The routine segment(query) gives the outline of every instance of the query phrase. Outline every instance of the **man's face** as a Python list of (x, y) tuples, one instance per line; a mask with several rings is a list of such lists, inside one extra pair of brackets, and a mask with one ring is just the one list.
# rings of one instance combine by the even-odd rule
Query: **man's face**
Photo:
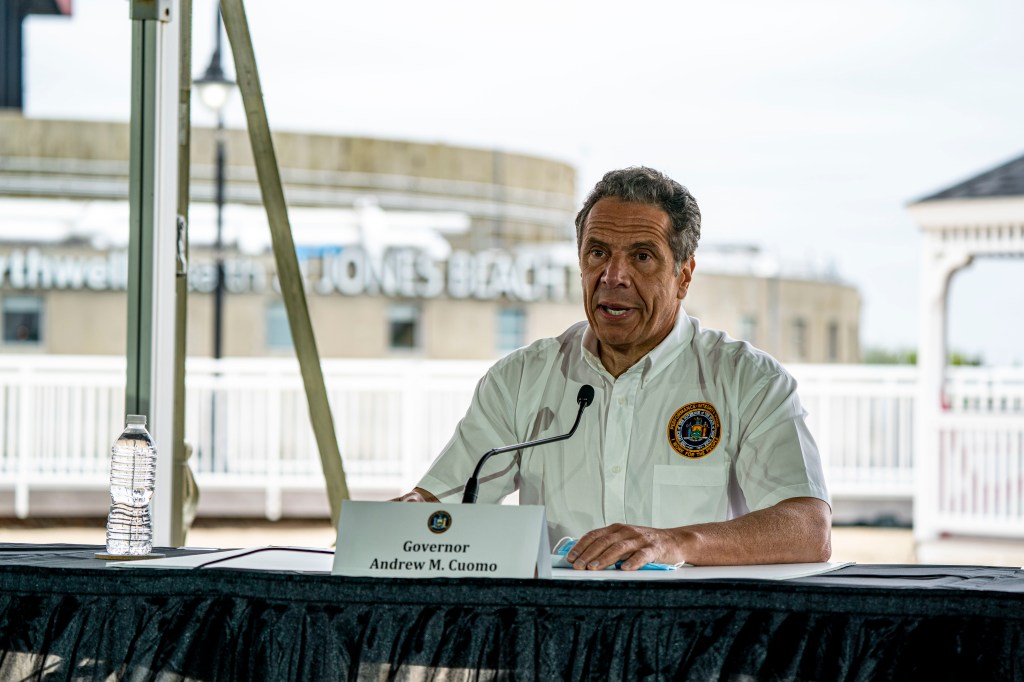
[(669, 241), (670, 219), (666, 212), (657, 207), (605, 197), (594, 205), (583, 226), (581, 242), (580, 261), (585, 308), (590, 325), (600, 343), (602, 360), (610, 371), (617, 376), (660, 343), (675, 324), (680, 302), (685, 296), (691, 279), (694, 262), (692, 258), (682, 265), (677, 275)]

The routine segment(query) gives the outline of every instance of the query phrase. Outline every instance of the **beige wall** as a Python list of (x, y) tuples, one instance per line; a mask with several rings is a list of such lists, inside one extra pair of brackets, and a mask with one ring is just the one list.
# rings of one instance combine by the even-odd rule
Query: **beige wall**
[[(830, 362), (855, 363), (860, 361), (859, 327), (860, 313), (860, 295), (854, 287), (835, 282), (702, 273), (698, 269), (684, 305), (689, 313), (701, 319), (703, 326), (722, 329), (735, 338), (743, 338), (784, 362)], [(805, 326), (804, 354), (799, 353), (795, 323), (801, 319)], [(832, 358), (829, 353), (829, 324), (837, 324), (836, 356)], [(751, 318), (755, 324), (754, 338), (745, 338), (743, 318)]]
[[(86, 295), (79, 292), (55, 291), (44, 295), (45, 300), (44, 333), (48, 335), (47, 350), (55, 354), (107, 354), (124, 355), (126, 351), (127, 335), (127, 295), (123, 292), (92, 292)], [(0, 295), (8, 293), (7, 289), (0, 291)]]

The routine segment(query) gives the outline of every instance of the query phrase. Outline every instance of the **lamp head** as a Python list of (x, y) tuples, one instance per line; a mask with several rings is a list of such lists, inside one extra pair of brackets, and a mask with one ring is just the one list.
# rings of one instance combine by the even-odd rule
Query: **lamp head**
[(219, 117), (223, 110), (236, 83), (226, 77), (220, 62), (220, 54), (218, 49), (214, 54), (204, 74), (199, 78), (194, 80), (194, 86), (198, 91), (199, 97), (203, 104)]

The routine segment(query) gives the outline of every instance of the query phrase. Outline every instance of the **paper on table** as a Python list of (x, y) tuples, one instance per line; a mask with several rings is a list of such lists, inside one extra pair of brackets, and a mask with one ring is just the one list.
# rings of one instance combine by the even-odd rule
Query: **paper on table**
[[(330, 573), (334, 555), (333, 551), (320, 548), (282, 547), (264, 547), (236, 549), (169, 558), (107, 563), (118, 568), (151, 568), (194, 569), (205, 563), (217, 561), (219, 562), (209, 568), (223, 568), (255, 570)], [(255, 549), (262, 550), (250, 554)], [(230, 559), (226, 561), (218, 561), (219, 559)]]
[(814, 563), (733, 566), (684, 566), (672, 571), (589, 571), (560, 568), (552, 568), (552, 579), (598, 580), (665, 580), (710, 579), (752, 579), (785, 580), (823, 574), (852, 564), (855, 562), (822, 562)]

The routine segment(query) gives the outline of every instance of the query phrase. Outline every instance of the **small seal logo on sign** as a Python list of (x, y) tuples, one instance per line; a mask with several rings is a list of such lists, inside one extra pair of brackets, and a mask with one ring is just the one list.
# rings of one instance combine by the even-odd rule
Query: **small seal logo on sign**
[(713, 404), (705, 402), (697, 402), (684, 405), (674, 413), (668, 424), (668, 439), (674, 450), (682, 456), (693, 459), (701, 458), (711, 453), (718, 444), (721, 436), (721, 421)]
[(451, 527), (452, 517), (448, 512), (442, 510), (435, 512), (429, 517), (427, 527), (433, 533), (438, 534), (446, 532)]

